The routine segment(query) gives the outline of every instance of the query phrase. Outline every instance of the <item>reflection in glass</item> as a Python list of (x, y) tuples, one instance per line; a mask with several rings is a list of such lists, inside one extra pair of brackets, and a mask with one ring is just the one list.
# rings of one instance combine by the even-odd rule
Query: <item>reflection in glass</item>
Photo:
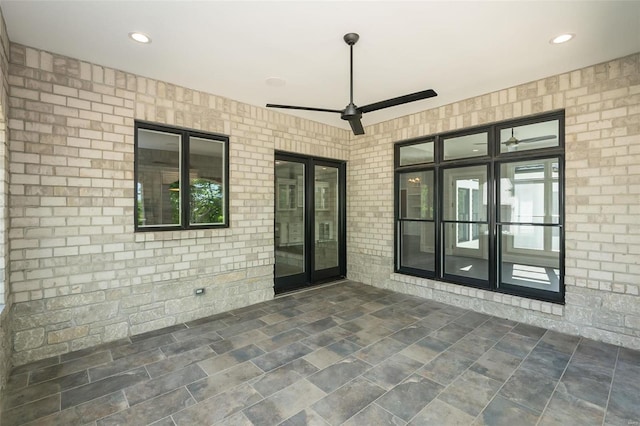
[(500, 153), (511, 152), (553, 147), (559, 146), (559, 120), (548, 121), (520, 126), (507, 128), (500, 130)]
[(275, 276), (280, 277), (298, 274), (305, 272), (304, 263), (304, 186), (303, 181), (305, 164), (278, 160), (276, 164), (276, 197), (275, 240)]
[[(459, 224), (453, 223), (446, 223), (444, 226), (444, 273), (448, 275), (453, 275), (481, 280), (488, 280), (488, 225), (484, 224), (466, 224), (470, 227), (475, 226), (475, 232), (476, 238), (471, 238), (467, 241), (459, 241)], [(473, 235), (473, 230), (469, 229), (470, 235)]]
[(138, 129), (138, 141), (136, 157), (138, 164), (138, 181), (136, 185), (137, 193), (137, 223), (139, 227), (146, 227), (176, 225), (180, 225), (180, 198), (179, 194), (181, 187), (180, 176), (181, 136), (174, 134), (143, 129)]
[(400, 218), (423, 219), (433, 219), (434, 179), (434, 175), (433, 171), (418, 172), (402, 173), (399, 175), (400, 191)]
[[(560, 261), (559, 245), (560, 237), (558, 227), (545, 225), (541, 226), (527, 225), (500, 225), (499, 230), (501, 234), (500, 245), (500, 253), (501, 257), (500, 272), (501, 283), (550, 291), (559, 291)], [(518, 246), (518, 241), (530, 243), (525, 252)]]
[(450, 138), (443, 139), (443, 148), (444, 152), (443, 157), (444, 160), (449, 160), (474, 157), (487, 155), (488, 149), (488, 133), (486, 132), (480, 133)]
[(429, 163), (434, 161), (434, 142), (432, 141), (422, 143), (402, 146), (399, 150), (400, 155), (399, 164), (401, 166), (424, 163)]
[(487, 190), (486, 179), (487, 177), (486, 166), (482, 165), (480, 166), (464, 167), (444, 170), (444, 187), (443, 217), (445, 220), (462, 221), (486, 221), (487, 215)]
[(555, 224), (559, 223), (559, 209), (558, 162), (557, 158), (507, 163), (501, 165), (500, 197), (500, 221), (510, 223), (516, 222), (523, 223), (540, 223)]
[(196, 137), (190, 137), (189, 141), (190, 191), (190, 224), (219, 224), (224, 223), (224, 189), (223, 185), (225, 169), (224, 162), (224, 142)]
[(435, 271), (435, 243), (434, 222), (421, 222), (403, 221), (401, 224), (402, 246), (401, 250), (400, 267), (406, 267), (428, 271)]
[(314, 188), (315, 202), (315, 213), (314, 217), (315, 229), (315, 270), (322, 270), (339, 266), (339, 253), (337, 233), (338, 217), (338, 168), (326, 166), (315, 166), (314, 170), (315, 176)]

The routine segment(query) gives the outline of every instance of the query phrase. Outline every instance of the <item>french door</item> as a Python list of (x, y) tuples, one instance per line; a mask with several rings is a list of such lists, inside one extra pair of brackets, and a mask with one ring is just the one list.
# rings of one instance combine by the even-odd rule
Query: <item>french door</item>
[(275, 164), (275, 292), (280, 293), (343, 277), (346, 275), (346, 250), (345, 227), (346, 220), (345, 183), (345, 162), (281, 153), (277, 153)]

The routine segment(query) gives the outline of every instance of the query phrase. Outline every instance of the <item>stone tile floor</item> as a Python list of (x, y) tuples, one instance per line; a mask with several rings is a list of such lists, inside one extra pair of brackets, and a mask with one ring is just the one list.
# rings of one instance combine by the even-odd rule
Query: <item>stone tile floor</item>
[(3, 401), (2, 425), (208, 425), (406, 425), (486, 424), (491, 425), (638, 425), (640, 421), (640, 352), (571, 336), (353, 282), (347, 281), (141, 335), (19, 367), (13, 371)]

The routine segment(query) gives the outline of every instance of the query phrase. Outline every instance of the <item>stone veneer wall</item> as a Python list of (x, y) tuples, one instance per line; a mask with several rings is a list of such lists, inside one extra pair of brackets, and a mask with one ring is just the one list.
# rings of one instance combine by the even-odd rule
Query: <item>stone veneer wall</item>
[[(565, 332), (640, 349), (640, 215), (638, 211), (640, 204), (640, 53), (630, 56), (458, 102), (366, 128), (367, 136), (353, 140), (348, 171), (348, 231), (348, 271), (351, 279)], [(394, 273), (393, 166), (393, 143), (411, 138), (524, 116), (564, 108), (566, 117), (566, 306), (552, 304)]]
[(11, 319), (10, 315), (11, 301), (9, 296), (8, 271), (6, 267), (8, 260), (8, 208), (9, 162), (7, 140), (8, 76), (9, 40), (4, 19), (0, 10), (0, 392), (5, 385), (11, 364)]
[[(13, 362), (17, 365), (267, 300), (273, 298), (274, 228), (274, 149), (345, 160), (348, 156), (347, 131), (162, 82), (12, 43), (10, 62), (10, 144), (11, 166), (10, 283), (13, 302)], [(134, 119), (143, 120), (230, 135), (230, 227), (226, 229), (134, 233)], [(204, 296), (194, 296), (195, 287), (206, 287)]]

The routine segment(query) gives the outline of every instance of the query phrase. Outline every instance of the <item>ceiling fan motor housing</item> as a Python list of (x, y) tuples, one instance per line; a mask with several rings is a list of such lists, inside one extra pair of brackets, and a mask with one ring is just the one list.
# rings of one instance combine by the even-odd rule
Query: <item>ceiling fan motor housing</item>
[(346, 106), (344, 110), (341, 114), (341, 119), (349, 121), (347, 120), (357, 119), (361, 118), (362, 114), (358, 109), (355, 104), (351, 103)]

